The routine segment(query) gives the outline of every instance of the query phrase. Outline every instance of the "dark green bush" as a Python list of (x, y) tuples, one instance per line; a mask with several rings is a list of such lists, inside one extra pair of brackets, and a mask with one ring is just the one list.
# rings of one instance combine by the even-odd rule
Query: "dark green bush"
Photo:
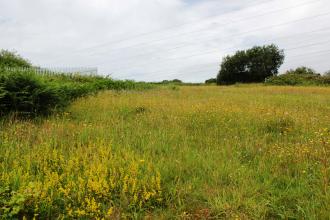
[(218, 82), (217, 81), (217, 79), (215, 78), (211, 78), (207, 80), (206, 79), (205, 84), (210, 84)]
[(10, 113), (14, 113), (20, 116), (25, 116), (32, 117), (40, 115), (47, 115), (57, 110), (61, 110), (74, 100), (80, 97), (96, 93), (101, 90), (110, 89), (117, 90), (140, 89), (146, 89), (151, 87), (151, 85), (144, 83), (137, 83), (133, 81), (119, 81), (108, 78), (97, 76), (83, 76), (74, 74), (70, 75), (60, 74), (37, 74), (35, 71), (9, 70), (2, 68), (0, 71), (0, 117)]
[(221, 64), (221, 68), (217, 77), (217, 84), (220, 85), (227, 84), (244, 83), (248, 83), (263, 82), (268, 77), (277, 75), (279, 67), (281, 66), (284, 60), (284, 52), (275, 45), (271, 44), (272, 45), (258, 46), (247, 50), (237, 51), (233, 56), (226, 56), (223, 60)]
[(80, 97), (90, 94), (94, 94), (101, 90), (110, 89), (116, 90), (139, 89), (146, 89), (151, 87), (151, 84), (143, 83), (137, 83), (133, 81), (124, 81), (114, 80), (108, 77), (96, 76), (84, 76), (77, 74), (68, 74), (52, 72), (42, 73), (38, 73), (39, 68), (32, 67), (31, 63), (14, 52), (4, 50), (0, 50), (0, 117), (12, 113), (21, 116), (33, 117), (39, 115), (47, 115), (57, 110), (62, 109), (72, 101)]
[(17, 113), (21, 115), (34, 115), (47, 114), (51, 112), (55, 108), (58, 106), (64, 106), (64, 100), (60, 96), (58, 88), (44, 82), (33, 74), (27, 73), (20, 73), (10, 74), (0, 73), (0, 115), (4, 115), (13, 112)]
[(159, 83), (162, 84), (182, 84), (183, 83), (182, 80), (176, 79), (172, 79), (174, 80), (164, 80), (161, 82)]

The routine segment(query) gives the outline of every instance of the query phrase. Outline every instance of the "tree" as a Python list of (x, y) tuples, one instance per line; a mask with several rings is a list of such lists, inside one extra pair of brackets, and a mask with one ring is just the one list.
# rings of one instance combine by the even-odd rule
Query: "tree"
[(285, 72), (287, 73), (284, 74), (291, 74), (306, 75), (317, 75), (318, 73), (314, 70), (310, 68), (304, 66), (300, 66), (302, 67), (299, 67), (295, 69), (291, 69)]
[(329, 70), (325, 72), (324, 75), (325, 76), (330, 77), (330, 70)]
[(182, 83), (182, 81), (178, 79), (175, 79), (171, 81), (174, 83)]
[(206, 79), (205, 84), (217, 83), (216, 82), (216, 78), (211, 78), (207, 80)]
[(249, 83), (252, 82), (263, 82), (268, 77), (277, 75), (279, 67), (283, 64), (284, 58), (284, 52), (275, 45), (271, 44), (272, 45), (257, 46), (247, 50), (237, 51), (234, 55), (230, 56), (226, 56), (223, 60), (221, 64), (221, 68), (217, 77), (217, 84), (233, 84), (237, 82)]
[(6, 50), (0, 50), (0, 68), (5, 67), (30, 67), (32, 66), (30, 62), (23, 58), (19, 55), (17, 53)]
[(174, 79), (172, 80), (164, 80), (160, 83), (167, 84), (171, 84), (169, 83), (178, 84), (184, 83), (180, 80), (178, 79)]

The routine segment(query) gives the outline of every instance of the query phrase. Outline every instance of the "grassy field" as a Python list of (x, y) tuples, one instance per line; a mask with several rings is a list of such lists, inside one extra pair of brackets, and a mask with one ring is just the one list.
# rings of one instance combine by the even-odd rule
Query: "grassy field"
[(144, 91), (108, 91), (76, 101), (62, 114), (32, 121), (2, 121), (0, 133), (0, 212), (3, 218), (26, 218), (53, 219), (59, 218), (104, 219), (128, 218), (171, 219), (175, 218), (198, 219), (330, 219), (330, 169), (330, 87), (282, 87), (255, 85), (227, 87), (205, 86), (160, 87)]

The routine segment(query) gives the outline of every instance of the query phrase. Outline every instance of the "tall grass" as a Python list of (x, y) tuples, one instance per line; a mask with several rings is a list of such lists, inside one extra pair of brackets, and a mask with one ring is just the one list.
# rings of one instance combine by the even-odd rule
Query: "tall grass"
[(101, 218), (202, 219), (328, 219), (330, 211), (329, 176), (330, 140), (329, 125), (330, 89), (326, 87), (286, 87), (251, 85), (230, 86), (232, 87), (200, 86), (179, 87), (175, 90), (164, 87), (141, 91), (109, 91), (78, 99), (62, 114), (55, 114), (44, 120), (22, 121), (6, 121), (1, 124), (0, 137), (0, 216), (9, 219), (35, 216), (41, 219), (71, 218), (92, 219)]

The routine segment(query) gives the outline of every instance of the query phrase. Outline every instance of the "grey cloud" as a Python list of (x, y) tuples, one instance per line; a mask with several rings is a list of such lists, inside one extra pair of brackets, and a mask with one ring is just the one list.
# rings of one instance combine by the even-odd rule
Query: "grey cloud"
[[(112, 73), (115, 78), (129, 78), (139, 80), (157, 80), (179, 78), (189, 81), (202, 81), (216, 75), (222, 57), (235, 51), (256, 45), (274, 42), (282, 48), (292, 48), (286, 51), (287, 59), (281, 70), (301, 65), (307, 65), (319, 71), (330, 69), (326, 60), (330, 57), (330, 53), (316, 53), (323, 50), (330, 50), (330, 43), (326, 42), (328, 38), (330, 29), (330, 15), (312, 17), (320, 14), (330, 12), (330, 4), (328, 0), (313, 1), (285, 0), (263, 1), (240, 1), (208, 0), (200, 1), (178, 0), (92, 0), (36, 0), (30, 1), (20, 0), (0, 1), (0, 48), (14, 49), (31, 60), (34, 64), (42, 66), (98, 66), (101, 73), (108, 74)], [(309, 16), (309, 19), (292, 22)]]

